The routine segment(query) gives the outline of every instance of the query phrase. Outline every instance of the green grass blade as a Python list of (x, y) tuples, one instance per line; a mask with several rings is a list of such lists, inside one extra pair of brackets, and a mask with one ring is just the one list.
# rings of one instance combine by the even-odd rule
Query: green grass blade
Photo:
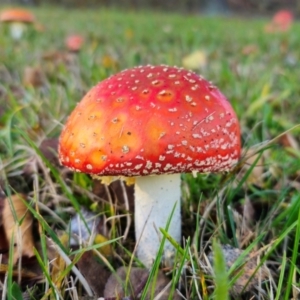
[(277, 286), (277, 291), (275, 300), (280, 300), (280, 298), (283, 294), (283, 291), (282, 291), (284, 283), (285, 275), (285, 269), (287, 261), (286, 252), (283, 253), (281, 268), (280, 274)]
[(214, 261), (213, 266), (214, 272), (215, 292), (214, 291), (215, 296), (215, 300), (228, 300), (229, 298), (229, 287), (228, 276), (226, 268), (226, 263), (221, 246), (214, 239), (213, 244), (213, 257)]
[(291, 257), (289, 272), (286, 284), (287, 288), (284, 299), (286, 300), (290, 299), (290, 294), (293, 284), (293, 279), (294, 275), (295, 267), (297, 264), (298, 253), (300, 237), (300, 209), (298, 212), (298, 219), (296, 223), (296, 233), (294, 239), (294, 245), (292, 253), (292, 259)]

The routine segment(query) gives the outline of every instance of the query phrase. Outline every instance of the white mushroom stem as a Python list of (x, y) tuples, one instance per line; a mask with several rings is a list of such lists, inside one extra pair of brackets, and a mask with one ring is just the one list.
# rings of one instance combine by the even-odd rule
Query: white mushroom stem
[(23, 35), (26, 29), (26, 25), (20, 22), (12, 22), (10, 25), (10, 33), (11, 37), (15, 40), (19, 40)]
[[(180, 184), (181, 183), (180, 174), (172, 174), (170, 175), (146, 176), (136, 178), (135, 187), (135, 223), (136, 239), (138, 243), (137, 248), (137, 255), (139, 259), (148, 269), (153, 264), (160, 246), (162, 235), (159, 230), (159, 228), (165, 228), (168, 220), (176, 203), (176, 207), (171, 220), (168, 232), (172, 237), (175, 240), (180, 244), (181, 238), (181, 223), (180, 200), (181, 191)], [(164, 250), (164, 263), (171, 264), (174, 257), (175, 251), (174, 247), (166, 240)]]

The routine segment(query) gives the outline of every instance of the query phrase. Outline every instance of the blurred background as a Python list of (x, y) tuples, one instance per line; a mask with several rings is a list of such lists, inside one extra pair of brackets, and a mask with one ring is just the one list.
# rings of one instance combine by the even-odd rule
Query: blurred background
[(165, 1), (157, 0), (76, 0), (1, 0), (1, 3), (11, 5), (18, 5), (22, 4), (29, 5), (51, 4), (68, 7), (92, 7), (96, 6), (115, 7), (131, 9), (147, 9), (149, 8), (157, 10), (196, 13), (221, 14), (241, 14), (250, 16), (255, 14), (264, 15), (273, 13), (278, 10), (283, 8), (292, 10), (296, 16), (300, 14), (300, 0), (163, 0)]

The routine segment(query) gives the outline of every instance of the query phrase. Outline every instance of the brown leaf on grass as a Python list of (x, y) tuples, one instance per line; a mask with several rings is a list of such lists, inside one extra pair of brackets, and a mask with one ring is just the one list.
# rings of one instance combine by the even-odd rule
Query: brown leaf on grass
[[(127, 297), (132, 297), (132, 299), (137, 299), (138, 295), (142, 292), (147, 281), (149, 274), (149, 270), (145, 269), (133, 267), (132, 268), (120, 267), (115, 274), (112, 274), (109, 278), (106, 284), (104, 292), (104, 297), (107, 298), (112, 297), (116, 297), (116, 299), (121, 299)], [(168, 287), (170, 281), (167, 276), (165, 276), (163, 272), (159, 271), (157, 276), (154, 281), (151, 282), (145, 299), (149, 300), (156, 296), (160, 295), (159, 300), (165, 300), (169, 299), (171, 288), (170, 284)], [(180, 299), (179, 295), (175, 291), (173, 299)], [(154, 295), (152, 293), (154, 287)]]
[(65, 52), (61, 52), (54, 50), (50, 50), (44, 53), (43, 52), (42, 58), (43, 60), (57, 63), (61, 63), (65, 61), (67, 53)]
[[(298, 141), (295, 138), (290, 132), (288, 132), (280, 136), (279, 141), (279, 142), (283, 147), (288, 149), (291, 154), (293, 154), (293, 152), (299, 152), (300, 149)], [(294, 154), (296, 157), (295, 153)]]
[[(27, 268), (23, 268), (19, 270), (12, 270), (12, 275), (14, 280), (16, 280), (19, 278), (23, 279), (22, 280), (22, 284), (26, 283), (35, 282), (42, 279), (42, 278), (41, 274), (38, 274)], [(8, 264), (2, 263), (0, 265), (0, 279), (3, 283), (3, 280), (5, 276), (9, 270), (9, 268)], [(0, 290), (1, 292), (1, 288)]]
[(257, 54), (259, 50), (258, 46), (255, 44), (248, 44), (243, 47), (241, 51), (243, 55), (248, 56), (253, 54)]
[[(29, 289), (35, 285), (35, 284), (40, 282), (44, 282), (44, 276), (41, 268), (35, 256), (28, 258), (30, 257), (22, 256), (22, 265), (20, 266), (18, 265), (14, 267), (11, 274), (14, 281), (18, 281), (22, 289)], [(6, 276), (9, 269), (9, 248), (8, 250), (9, 245), (7, 245), (6, 252), (1, 254), (0, 259), (0, 282), (4, 282)], [(0, 232), (0, 240), (6, 234), (1, 232)], [(40, 253), (42, 256), (42, 251), (40, 248)], [(1, 294), (1, 286), (0, 288), (0, 296)]]
[(53, 50), (55, 51), (49, 51), (45, 53), (42, 55), (43, 63), (43, 71), (48, 79), (54, 78), (59, 79), (61, 74), (56, 70), (59, 68), (64, 68), (70, 70), (70, 67), (77, 66), (77, 58), (76, 54), (70, 52), (64, 51), (57, 51)]
[(26, 87), (31, 87), (36, 88), (40, 87), (44, 85), (46, 81), (46, 78), (44, 73), (40, 67), (32, 67), (29, 66), (25, 67), (23, 75), (23, 85)]
[(103, 295), (105, 286), (107, 279), (108, 278), (110, 273), (94, 254), (93, 251), (89, 251), (85, 252), (77, 263), (77, 266), (80, 271), (85, 278), (91, 288), (95, 294), (99, 297)]
[(23, 201), (27, 198), (25, 196), (20, 194), (16, 194), (6, 198), (4, 201), (4, 206), (2, 214), (3, 225), (6, 237), (10, 245), (13, 240), (14, 245), (15, 245), (13, 257), (13, 264), (15, 264), (20, 257), (25, 256), (30, 257), (34, 256), (34, 242), (32, 232), (32, 225), (33, 219), (31, 214), (26, 206)]

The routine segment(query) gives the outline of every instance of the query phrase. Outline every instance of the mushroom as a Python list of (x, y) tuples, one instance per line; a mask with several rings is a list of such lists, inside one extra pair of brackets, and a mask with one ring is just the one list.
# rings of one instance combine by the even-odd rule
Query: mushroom
[(19, 40), (22, 36), (26, 28), (26, 25), (31, 24), (35, 22), (35, 18), (33, 14), (29, 11), (24, 9), (16, 8), (10, 8), (12, 9), (7, 9), (1, 12), (0, 17), (0, 22), (5, 23), (9, 23), (10, 27), (10, 33), (12, 38), (16, 40)]
[(288, 31), (291, 27), (294, 20), (294, 16), (292, 12), (291, 11), (286, 9), (282, 9), (275, 13), (270, 23), (266, 25), (265, 30), (265, 31), (269, 33), (278, 32), (284, 32)]
[[(165, 66), (152, 66), (148, 65), (125, 70), (99, 83), (88, 92), (69, 117), (60, 137), (59, 144), (59, 158), (61, 163), (73, 170), (99, 176), (135, 177), (135, 226), (138, 258), (149, 268), (154, 261), (161, 241), (160, 227), (165, 228), (168, 218), (175, 206), (168, 233), (180, 244), (181, 239), (180, 185), (181, 181), (180, 172), (212, 172), (229, 171), (238, 161), (240, 154), (240, 132), (238, 119), (231, 105), (216, 87), (197, 74), (181, 68)], [(175, 250), (170, 243), (166, 241), (163, 258), (167, 264), (172, 262)]]
[(284, 10), (279, 10), (273, 17), (272, 21), (274, 25), (278, 30), (279, 31), (288, 31), (293, 23), (294, 17), (292, 12), (288, 10), (286, 10), (282, 9)]
[(75, 53), (79, 52), (81, 49), (84, 43), (84, 38), (82, 35), (78, 34), (72, 34), (68, 36), (67, 36), (65, 40), (65, 45), (68, 50), (69, 51)]

